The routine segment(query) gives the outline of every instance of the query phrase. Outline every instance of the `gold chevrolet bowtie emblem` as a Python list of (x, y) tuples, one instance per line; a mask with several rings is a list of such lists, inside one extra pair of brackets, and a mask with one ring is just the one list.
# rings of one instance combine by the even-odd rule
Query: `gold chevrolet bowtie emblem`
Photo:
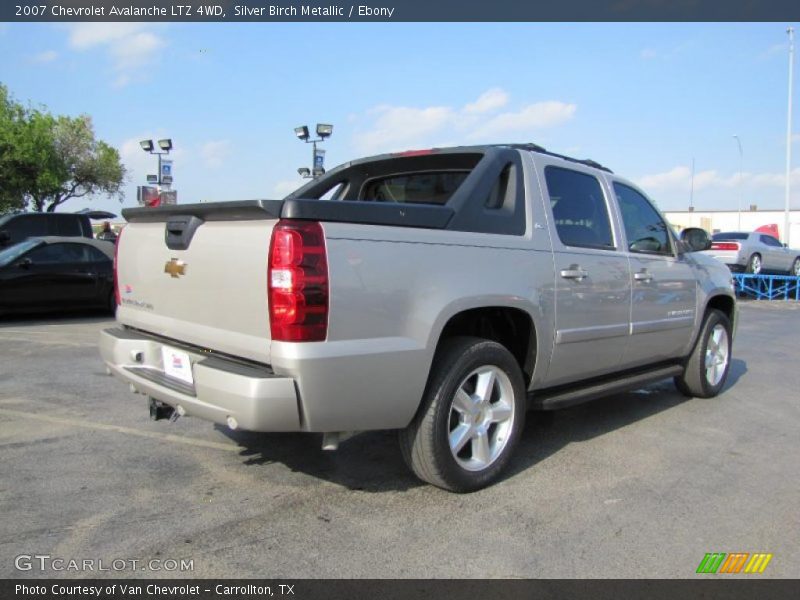
[(164, 268), (164, 272), (169, 274), (173, 278), (177, 278), (180, 276), (185, 274), (187, 265), (183, 261), (173, 258), (166, 263)]

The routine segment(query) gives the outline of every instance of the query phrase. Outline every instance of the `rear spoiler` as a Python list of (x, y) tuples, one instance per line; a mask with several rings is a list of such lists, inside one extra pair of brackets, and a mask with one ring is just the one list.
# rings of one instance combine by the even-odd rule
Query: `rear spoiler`
[(256, 200), (161, 206), (153, 208), (143, 207), (123, 209), (122, 213), (128, 222), (165, 222), (174, 217), (195, 217), (203, 221), (227, 221), (277, 219), (292, 219), (438, 229), (445, 229), (455, 213), (454, 209), (444, 206), (418, 204), (304, 199)]
[(225, 221), (271, 219), (279, 219), (283, 200), (249, 200), (243, 201), (204, 203), (177, 205), (167, 205), (156, 207), (141, 207), (124, 209), (121, 214), (129, 222), (166, 222), (170, 217), (183, 216), (193, 216), (205, 221)]

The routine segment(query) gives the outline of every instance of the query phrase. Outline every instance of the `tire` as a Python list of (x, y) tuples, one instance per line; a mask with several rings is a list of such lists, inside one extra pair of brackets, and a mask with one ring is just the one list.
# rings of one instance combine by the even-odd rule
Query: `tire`
[(760, 255), (756, 253), (750, 256), (745, 271), (750, 274), (758, 274), (762, 271), (763, 267), (762, 259)]
[(495, 482), (507, 465), (517, 444), (524, 424), (526, 405), (524, 380), (520, 368), (515, 359), (505, 347), (495, 342), (473, 337), (457, 337), (445, 341), (437, 352), (419, 410), (407, 428), (400, 431), (399, 438), (404, 459), (412, 471), (421, 479), (440, 488), (460, 493), (478, 490)]
[(675, 377), (675, 383), (678, 389), (685, 395), (689, 397), (711, 398), (719, 394), (724, 386), (730, 367), (732, 345), (731, 332), (731, 324), (727, 316), (719, 310), (709, 310), (706, 315), (694, 349), (686, 362), (684, 373), (680, 376)]
[(797, 257), (794, 261), (792, 265), (791, 269), (789, 273), (790, 276), (799, 277), (800, 277), (800, 257)]
[(113, 317), (116, 315), (117, 306), (115, 290), (112, 288), (109, 294), (109, 297), (107, 303), (107, 308)]

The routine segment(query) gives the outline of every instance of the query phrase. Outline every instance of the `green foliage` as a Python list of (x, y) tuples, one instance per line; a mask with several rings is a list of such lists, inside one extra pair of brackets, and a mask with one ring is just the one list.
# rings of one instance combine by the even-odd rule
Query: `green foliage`
[(25, 108), (10, 97), (6, 87), (0, 84), (0, 213), (27, 208), (38, 211), (53, 211), (69, 199), (102, 194), (122, 198), (121, 188), (125, 180), (125, 168), (121, 163), (118, 151), (102, 141), (96, 140), (91, 119), (84, 115), (78, 117), (54, 116), (42, 109)]
[(23, 207), (23, 200), (20, 191), (21, 180), (24, 179), (19, 169), (18, 160), (15, 150), (19, 138), (21, 122), (24, 116), (24, 112), (21, 106), (15, 103), (9, 96), (6, 88), (0, 83), (0, 214), (5, 212)]

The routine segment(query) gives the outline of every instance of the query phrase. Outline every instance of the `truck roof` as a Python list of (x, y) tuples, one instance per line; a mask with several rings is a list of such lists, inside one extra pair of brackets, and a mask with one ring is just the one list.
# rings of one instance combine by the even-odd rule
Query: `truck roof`
[(426, 149), (415, 149), (397, 152), (374, 155), (349, 161), (338, 166), (329, 172), (333, 172), (342, 168), (347, 168), (351, 166), (374, 161), (413, 156), (423, 156), (429, 154), (468, 153), (479, 153), (483, 154), (494, 148), (509, 148), (544, 154), (612, 173), (612, 170), (591, 159), (580, 159), (566, 155), (549, 151), (542, 146), (529, 142), (527, 143), (502, 143), (465, 146), (437, 147)]

